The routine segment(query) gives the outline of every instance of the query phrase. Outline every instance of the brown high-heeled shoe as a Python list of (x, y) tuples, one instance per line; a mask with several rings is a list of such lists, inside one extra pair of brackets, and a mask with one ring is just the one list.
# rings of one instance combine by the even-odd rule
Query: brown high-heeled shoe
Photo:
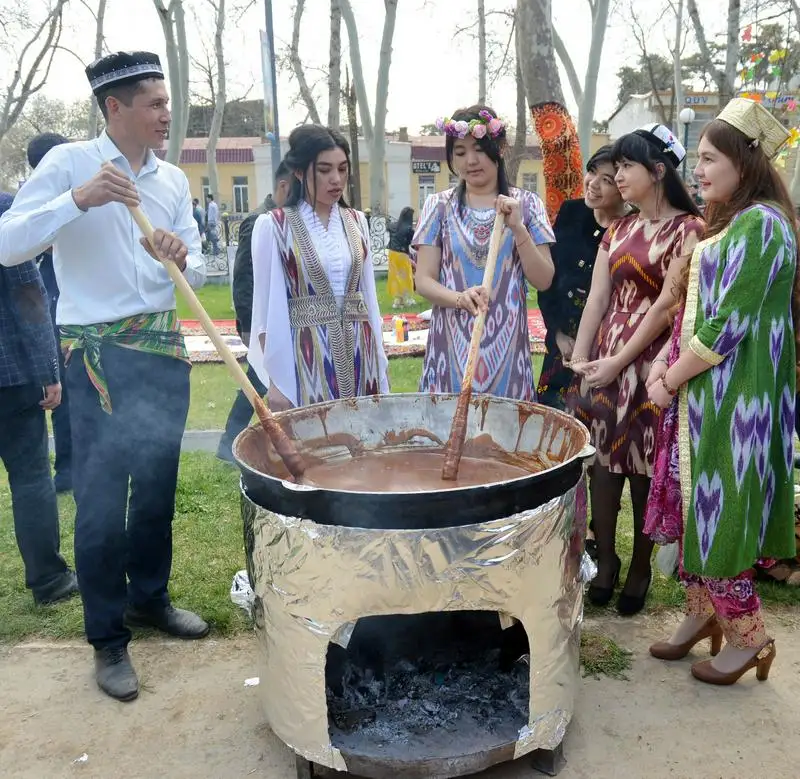
[(776, 654), (776, 649), (773, 640), (770, 640), (741, 668), (726, 674), (719, 671), (712, 666), (710, 661), (695, 663), (692, 667), (692, 675), (698, 680), (708, 684), (724, 686), (735, 684), (749, 669), (756, 668), (756, 677), (758, 681), (767, 681), (771, 666)]
[(711, 638), (711, 655), (715, 656), (720, 652), (723, 638), (723, 632), (717, 621), (716, 617), (712, 615), (701, 627), (696, 634), (686, 641), (680, 644), (675, 644), (665, 641), (654, 643), (649, 650), (651, 655), (658, 659), (672, 661), (683, 659), (696, 644), (707, 638)]

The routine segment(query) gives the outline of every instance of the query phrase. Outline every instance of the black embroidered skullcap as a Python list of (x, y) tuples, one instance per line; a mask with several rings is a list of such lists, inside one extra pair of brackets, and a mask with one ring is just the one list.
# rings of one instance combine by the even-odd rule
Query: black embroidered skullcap
[(115, 52), (95, 61), (87, 67), (85, 72), (94, 94), (113, 86), (119, 86), (135, 83), (144, 79), (153, 78), (164, 79), (164, 73), (158, 56), (153, 53), (142, 51), (134, 52)]
[(62, 144), (69, 143), (69, 139), (64, 136), (57, 133), (43, 133), (33, 138), (29, 143), (27, 149), (27, 158), (31, 168), (35, 169), (47, 153), (54, 147)]

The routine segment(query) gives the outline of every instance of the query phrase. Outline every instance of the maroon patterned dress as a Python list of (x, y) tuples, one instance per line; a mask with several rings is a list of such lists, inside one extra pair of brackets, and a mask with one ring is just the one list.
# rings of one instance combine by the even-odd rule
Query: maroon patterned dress
[[(673, 258), (691, 254), (703, 230), (703, 220), (689, 214), (654, 220), (646, 220), (635, 214), (616, 221), (607, 231), (600, 246), (609, 254), (608, 264), (613, 288), (609, 307), (599, 327), (596, 340), (589, 357), (593, 360), (612, 356), (620, 351), (629, 340), (662, 290), (666, 273)], [(653, 360), (669, 337), (666, 330), (607, 387), (591, 390), (585, 377), (577, 376), (570, 389), (568, 403), (578, 418), (590, 429), (599, 464), (618, 474), (652, 476), (659, 409), (648, 400), (646, 381)]]

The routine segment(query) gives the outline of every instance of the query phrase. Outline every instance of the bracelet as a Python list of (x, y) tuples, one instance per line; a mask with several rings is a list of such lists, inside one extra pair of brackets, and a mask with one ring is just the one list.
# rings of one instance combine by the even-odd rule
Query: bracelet
[(668, 366), (669, 366), (669, 364), (667, 360), (663, 358), (657, 358), (653, 360), (653, 364), (658, 363), (662, 363)]
[(523, 246), (527, 243), (531, 241), (531, 237), (529, 233), (526, 233), (526, 238), (521, 243), (517, 243), (515, 240), (515, 245), (517, 249), (518, 249)]
[(585, 357), (574, 357), (570, 360), (570, 364), (579, 364), (588, 362), (588, 359)]
[(663, 387), (668, 394), (673, 397), (677, 394), (678, 390), (670, 386), (667, 382), (665, 376), (662, 376), (660, 380)]
[(456, 297), (455, 305), (455, 309), (460, 310), (461, 308), (461, 301), (463, 297), (463, 293), (458, 293)]

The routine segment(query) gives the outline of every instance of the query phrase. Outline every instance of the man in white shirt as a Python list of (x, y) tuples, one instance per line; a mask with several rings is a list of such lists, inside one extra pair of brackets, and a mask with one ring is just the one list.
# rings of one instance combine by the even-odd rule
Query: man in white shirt
[(212, 249), (212, 253), (215, 257), (219, 252), (219, 241), (220, 231), (219, 233), (220, 222), (219, 207), (215, 201), (213, 194), (209, 194), (208, 198), (206, 222), (208, 239), (211, 243)]
[[(138, 694), (138, 681), (127, 651), (131, 626), (149, 626), (182, 638), (202, 638), (209, 627), (198, 615), (172, 607), (167, 590), (172, 558), (172, 526), (180, 449), (189, 403), (189, 360), (176, 316), (174, 287), (159, 257), (175, 263), (194, 287), (202, 286), (206, 274), (186, 176), (177, 168), (157, 159), (152, 150), (161, 148), (169, 130), (168, 98), (158, 56), (145, 52), (113, 53), (88, 66), (86, 73), (109, 128), (98, 139), (57, 146), (46, 155), (0, 222), (0, 264), (17, 265), (51, 245), (60, 294), (56, 316), (66, 356), (73, 444), (73, 484), (76, 503), (75, 554), (87, 639), (95, 650), (96, 679), (103, 692), (119, 700), (133, 700)], [(128, 207), (140, 205), (155, 227), (155, 253), (135, 226)]]

